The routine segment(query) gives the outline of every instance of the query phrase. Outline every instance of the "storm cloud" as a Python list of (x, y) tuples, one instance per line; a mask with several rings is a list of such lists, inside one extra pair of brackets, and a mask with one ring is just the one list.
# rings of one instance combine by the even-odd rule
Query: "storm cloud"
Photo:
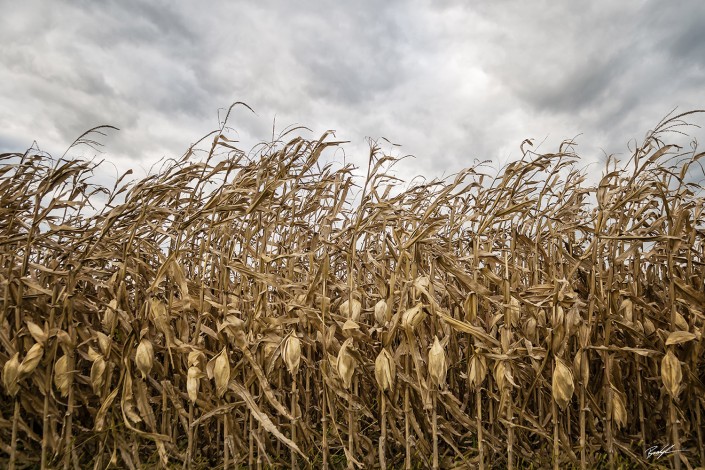
[(104, 138), (104, 155), (120, 169), (147, 168), (162, 157), (178, 157), (194, 142), (218, 125), (218, 112), (237, 100), (247, 103), (257, 114), (237, 107), (230, 122), (245, 148), (293, 124), (309, 127), (311, 139), (334, 128), (337, 138), (351, 141), (344, 147), (347, 160), (361, 166), (365, 164), (368, 138), (385, 138), (402, 145), (394, 152), (416, 156), (402, 164), (401, 177), (450, 175), (477, 160), (492, 160), (497, 166), (519, 156), (519, 146), (526, 137), (543, 143), (542, 150), (553, 151), (562, 140), (577, 137), (578, 151), (588, 164), (602, 161), (606, 154), (626, 154), (629, 139), (640, 140), (668, 111), (705, 108), (705, 5), (697, 0), (669, 4), (654, 1), (558, 3), (545, 1), (441, 2), (321, 2), (122, 2), (30, 1), (5, 5), (0, 36), (0, 152), (25, 150), (36, 140), (40, 148), (60, 156), (77, 136), (96, 125), (109, 124), (122, 129)]

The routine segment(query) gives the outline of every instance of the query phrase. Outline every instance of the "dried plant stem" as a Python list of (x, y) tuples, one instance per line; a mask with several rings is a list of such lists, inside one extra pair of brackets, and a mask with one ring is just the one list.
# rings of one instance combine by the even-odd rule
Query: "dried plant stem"
[(437, 400), (438, 390), (433, 390), (432, 395), (433, 405), (432, 414), (433, 454), (433, 470), (439, 470), (438, 442), (438, 436), (437, 413)]
[(551, 399), (551, 408), (553, 427), (553, 457), (552, 455), (553, 469), (555, 470), (559, 470), (560, 467), (559, 462), (560, 451), (559, 430), (559, 422), (558, 407), (555, 399)]
[(15, 396), (14, 402), (14, 406), (12, 426), (12, 434), (10, 458), (8, 464), (8, 470), (14, 470), (15, 468), (17, 455), (16, 452), (17, 433), (18, 427), (20, 410), (20, 406), (19, 399)]
[[(222, 438), (223, 444), (223, 464), (224, 470), (228, 470), (230, 467), (230, 451), (228, 443), (228, 438), (230, 434), (229, 429), (228, 416), (227, 414), (223, 416), (223, 434)], [(250, 425), (252, 424), (250, 419)]]
[[(43, 406), (42, 445), (40, 463), (40, 467), (42, 470), (46, 469), (48, 464), (47, 460), (48, 444), (49, 437), (51, 433), (49, 414), (49, 399), (50, 394), (46, 392)], [(57, 344), (55, 343), (52, 348), (51, 356), (52, 360), (47, 370), (44, 385), (46, 391), (50, 390), (51, 386), (51, 379), (53, 371), (53, 364), (56, 354)], [(50, 325), (54, 322), (50, 319)]]
[(680, 470), (681, 466), (680, 455), (680, 442), (679, 435), (677, 414), (675, 401), (672, 397), (669, 400), (669, 420), (671, 429), (672, 437), (672, 442), (674, 446), (673, 464), (675, 470)]
[[(348, 446), (349, 454), (352, 458), (354, 455), (354, 421), (355, 417), (353, 409), (352, 397), (348, 402), (348, 440), (347, 444)], [(355, 468), (352, 460), (349, 460), (347, 464), (348, 469), (352, 470)]]
[(194, 420), (194, 404), (189, 402), (188, 417), (188, 425), (189, 425), (187, 437), (188, 441), (187, 446), (186, 462), (185, 463), (188, 470), (191, 470), (192, 466), (193, 459), (194, 439), (193, 418)]
[[(321, 329), (323, 346), (322, 348), (323, 352), (322, 365), (320, 366), (321, 374), (321, 398), (322, 402), (321, 407), (322, 449), (322, 466), (323, 470), (328, 470), (328, 421), (327, 404), (328, 400), (327, 393), (326, 374), (323, 369), (328, 367), (326, 327), (326, 317), (328, 306), (324, 304), (321, 310), (322, 320), (322, 327)], [(326, 298), (327, 290), (327, 271), (330, 261), (327, 252), (324, 252), (323, 266), (324, 274), (326, 274), (323, 279), (322, 284), (322, 296)]]
[[(291, 414), (293, 418), (291, 421), (291, 438), (292, 442), (297, 443), (296, 429), (298, 425), (297, 407), (298, 399), (297, 379), (295, 374), (292, 375), (291, 394)], [(296, 470), (297, 466), (297, 457), (296, 453), (292, 449), (291, 454), (291, 468)]]
[[(67, 363), (68, 370), (71, 371), (68, 377), (69, 384), (67, 410), (65, 417), (65, 441), (63, 465), (63, 470), (69, 470), (72, 455), (73, 445), (73, 423), (74, 401), (74, 375), (72, 372), (75, 368), (75, 356), (73, 348), (69, 348), (67, 354), (68, 358)], [(67, 320), (69, 335), (72, 344), (76, 344), (76, 333), (73, 320), (73, 301), (69, 298), (67, 312)], [(74, 285), (70, 281), (69, 286)]]
[[(411, 411), (410, 404), (409, 388), (408, 384), (404, 384), (404, 412), (405, 420), (404, 418), (405, 428), (405, 470), (411, 470), (411, 446), (410, 423), (410, 415)], [(411, 362), (410, 354), (407, 350), (405, 357), (405, 371), (410, 375), (411, 366), (410, 362)]]
[(642, 361), (638, 355), (635, 355), (636, 371), (637, 378), (638, 406), (638, 410), (640, 431), (642, 443), (642, 450), (646, 456), (647, 443), (645, 419), (644, 405), (643, 400), (643, 394), (642, 375), (640, 366)]
[(475, 392), (476, 414), (476, 425), (478, 446), (479, 458), (479, 469), (483, 470), (485, 466), (483, 435), (482, 412), (482, 404), (481, 387), (477, 383)]
[[(475, 387), (476, 419), (477, 441), (479, 456), (479, 469), (484, 470), (485, 466), (485, 449), (483, 435), (482, 410), (482, 405), (481, 384), (476, 382)], [(474, 282), (478, 282), (479, 268), (480, 249), (479, 242), (480, 244), (479, 237), (473, 237), (473, 278)], [(476, 354), (478, 351), (476, 340), (468, 335), (468, 342), (475, 342), (475, 346), (474, 350)], [(468, 357), (468, 367), (470, 363), (469, 356)], [(475, 315), (479, 312), (476, 311), (472, 313)], [(473, 309), (477, 310), (474, 304)]]
[(322, 376), (322, 385), (321, 389), (322, 399), (322, 415), (321, 419), (322, 431), (322, 440), (321, 444), (322, 448), (322, 468), (327, 470), (328, 466), (328, 416), (326, 408), (327, 404), (327, 394), (326, 389), (325, 380)]
[[(512, 390), (506, 386), (501, 392), (502, 396), (502, 401), (506, 407), (507, 431), (507, 466), (508, 470), (514, 470), (514, 439)], [(504, 327), (507, 333), (511, 338), (513, 310), (510, 304), (511, 300), (510, 283), (510, 273), (508, 259), (508, 252), (504, 251), (504, 277), (502, 283), (503, 289), (504, 311)], [(510, 250), (515, 251), (511, 249), (515, 244), (515, 240), (512, 238)]]
[[(673, 465), (675, 470), (681, 470), (681, 447), (675, 397), (670, 397), (669, 404), (669, 419), (671, 428), (673, 449), (674, 451), (672, 455)], [(670, 310), (670, 331), (676, 331), (677, 313), (675, 302), (675, 285), (673, 276), (674, 266), (672, 247), (672, 242), (668, 241), (666, 249), (667, 255), (667, 268), (669, 273), (671, 273), (668, 277), (668, 283)], [(671, 230), (673, 230), (673, 221), (670, 222)]]
[(256, 466), (257, 470), (261, 470), (263, 465), (263, 458), (265, 449), (264, 447), (265, 443), (263, 437), (261, 424), (258, 420), (257, 427), (256, 440), (258, 445), (257, 446), (257, 455)]
[(387, 429), (386, 404), (386, 397), (384, 391), (380, 390), (379, 394), (380, 412), (380, 429), (379, 450), (379, 454), (380, 466), (381, 470), (386, 470), (386, 451)]
[(695, 404), (694, 404), (696, 411), (697, 434), (698, 438), (698, 443), (700, 451), (700, 466), (705, 468), (705, 446), (703, 443), (703, 426), (701, 406), (697, 399), (698, 398), (694, 398)]
[[(583, 383), (581, 379), (579, 392), (580, 394), (580, 412), (579, 416), (580, 422), (580, 466), (581, 470), (585, 470), (587, 467), (586, 444), (586, 398), (585, 396), (587, 384)], [(582, 355), (581, 361), (588, 361), (587, 352), (583, 350), (578, 354)]]
[(248, 468), (254, 468), (255, 464), (256, 464), (254, 455), (255, 449), (255, 423), (254, 418), (252, 412), (249, 413), (248, 426), (249, 443), (248, 452)]
[[(17, 432), (19, 422), (20, 406), (17, 396), (13, 397), (13, 411), (12, 426), (10, 448), (10, 455), (8, 463), (8, 470), (14, 470), (15, 468), (17, 455), (16, 456)], [(4, 299), (9, 299), (10, 295), (9, 287), (12, 279), (12, 266), (14, 263), (14, 258), (11, 263), (8, 264), (8, 270), (7, 277), (8, 281), (5, 287)], [(15, 307), (14, 324), (16, 333), (21, 327), (21, 315), (18, 307)], [(18, 352), (20, 349), (20, 342), (19, 335), (15, 335), (15, 347)], [(9, 302), (3, 302), (3, 312), (5, 318), (6, 316)], [(20, 294), (22, 287), (20, 283)]]
[(513, 405), (512, 401), (513, 399), (511, 391), (507, 391), (506, 394), (505, 401), (507, 408), (506, 416), (507, 416), (508, 425), (507, 448), (508, 462), (507, 464), (508, 470), (514, 469), (514, 443), (513, 420)]
[(603, 393), (606, 407), (605, 426), (605, 433), (608, 457), (610, 469), (614, 470), (615, 466), (612, 419), (613, 399), (614, 401), (611, 385), (610, 372), (611, 368), (609, 366), (611, 359), (609, 354), (606, 350), (604, 353), (604, 371), (603, 382), (604, 380)]

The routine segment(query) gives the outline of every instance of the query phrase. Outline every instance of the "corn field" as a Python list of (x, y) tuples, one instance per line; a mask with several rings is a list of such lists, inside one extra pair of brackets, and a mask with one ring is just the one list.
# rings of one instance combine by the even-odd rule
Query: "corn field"
[[(109, 188), (91, 181), (99, 163), (78, 158), (53, 158), (36, 150), (0, 155), (0, 288), (3, 292), (0, 321), (0, 466), (10, 468), (481, 468), (693, 468), (705, 466), (705, 206), (698, 178), (704, 176), (697, 147), (687, 150), (665, 143), (692, 112), (664, 119), (622, 163), (610, 158), (598, 184), (590, 184), (572, 141), (565, 141), (556, 153), (538, 154), (525, 141), (521, 158), (493, 174), (480, 162), (445, 180), (405, 186), (391, 175), (396, 160), (371, 144), (366, 178), (354, 177), (352, 166), (323, 159), (342, 145), (328, 132), (315, 141), (284, 135), (245, 154), (222, 128), (207, 136), (203, 158), (193, 149), (145, 178), (129, 182), (124, 174)], [(91, 144), (103, 128), (92, 129), (75, 144)], [(669, 451), (654, 456), (653, 446)]]

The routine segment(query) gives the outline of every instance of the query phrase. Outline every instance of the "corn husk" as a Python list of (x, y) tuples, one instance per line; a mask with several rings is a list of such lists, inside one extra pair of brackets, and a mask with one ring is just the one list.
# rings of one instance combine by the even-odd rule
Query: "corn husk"
[(381, 326), (385, 325), (391, 319), (391, 315), (387, 316), (387, 302), (383, 299), (376, 303), (374, 309), (374, 313), (376, 325)]
[(484, 380), (487, 374), (488, 370), (485, 357), (477, 354), (475, 354), (470, 358), (470, 366), (469, 383), (471, 388), (474, 389), (480, 386)]
[(553, 374), (552, 385), (552, 389), (553, 397), (559, 407), (564, 410), (570, 402), (574, 392), (574, 385), (573, 374), (569, 367), (560, 359), (556, 358), (556, 362)]
[(677, 357), (676, 357), (670, 349), (662, 360), (661, 363), (661, 378), (667, 393), (674, 399), (678, 397), (683, 377), (682, 373), (681, 364)]
[(628, 420), (627, 412), (626, 407), (626, 399), (625, 394), (616, 389), (614, 386), (611, 386), (612, 408), (612, 418), (618, 428), (623, 428), (627, 424)]
[(447, 367), (446, 357), (444, 349), (437, 336), (434, 339), (434, 343), (430, 349), (428, 359), (428, 365), (429, 373), (434, 383), (439, 387), (444, 386), (446, 381)]
[(62, 355), (56, 362), (54, 366), (54, 382), (55, 386), (60, 393), (62, 397), (68, 396), (70, 380), (68, 369), (68, 355)]
[(135, 356), (135, 363), (141, 374), (143, 381), (148, 376), (153, 366), (154, 358), (154, 352), (152, 344), (150, 340), (143, 338), (138, 345)]
[(31, 321), (27, 321), (26, 324), (27, 328), (31, 335), (37, 343), (44, 345), (48, 337), (48, 336), (44, 331), (44, 329), (39, 326), (35, 323)]
[(396, 370), (396, 364), (392, 356), (386, 348), (383, 348), (378, 355), (375, 361), (375, 376), (378, 386), (383, 391), (393, 389)]
[(110, 355), (112, 341), (109, 336), (99, 331), (96, 331), (95, 334), (98, 340), (98, 342), (102, 355), (107, 359)]
[(101, 395), (102, 387), (105, 379), (106, 363), (105, 359), (100, 355), (93, 363), (90, 373), (90, 378), (93, 391), (96, 395)]
[(43, 356), (44, 350), (43, 345), (39, 343), (35, 343), (30, 349), (27, 353), (25, 357), (19, 367), (19, 375), (24, 376), (31, 374), (36, 368), (39, 364)]
[(402, 316), (402, 326), (406, 329), (412, 331), (419, 325), (422, 323), (426, 316), (422, 309), (422, 304), (419, 303), (415, 306), (405, 311)]
[(296, 375), (299, 369), (301, 354), (301, 343), (298, 337), (292, 334), (285, 339), (281, 352), (282, 359), (286, 365), (286, 366), (291, 375)]
[(337, 371), (343, 382), (344, 387), (349, 389), (352, 382), (352, 377), (354, 373), (356, 362), (349, 350), (352, 346), (353, 338), (348, 338), (342, 345), (337, 358)]
[(188, 370), (187, 375), (187, 393), (190, 401), (195, 404), (197, 400), (200, 384), (200, 379), (203, 375), (198, 367), (194, 366), (190, 366)]
[(20, 364), (19, 359), (19, 353), (15, 353), (5, 364), (3, 367), (3, 384), (5, 389), (10, 396), (14, 396), (18, 393), (19, 389)]
[(575, 376), (579, 378), (580, 382), (585, 386), (587, 386), (589, 378), (589, 364), (587, 360), (585, 360), (584, 355), (585, 353), (583, 349), (580, 349), (576, 354), (573, 361), (573, 372)]
[(362, 309), (361, 302), (356, 299), (352, 299), (352, 303), (350, 300), (346, 300), (340, 304), (339, 308), (339, 312), (342, 316), (347, 318), (355, 322), (359, 321)]
[(216, 393), (219, 399), (224, 395), (228, 387), (230, 379), (230, 367), (227, 349), (223, 348), (219, 354), (214, 358), (213, 367), (213, 374), (216, 386)]

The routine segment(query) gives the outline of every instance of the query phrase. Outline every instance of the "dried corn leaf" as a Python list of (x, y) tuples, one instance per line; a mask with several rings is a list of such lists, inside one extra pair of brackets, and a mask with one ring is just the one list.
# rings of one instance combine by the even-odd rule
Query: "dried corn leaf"
[(675, 331), (670, 333), (665, 343), (667, 346), (672, 345), (685, 343), (693, 340), (697, 338), (696, 334), (686, 331)]
[(94, 430), (97, 432), (102, 432), (105, 428), (106, 420), (108, 413), (111, 409), (113, 402), (116, 397), (119, 390), (118, 388), (115, 388), (103, 401), (100, 408), (96, 414), (94, 425)]

